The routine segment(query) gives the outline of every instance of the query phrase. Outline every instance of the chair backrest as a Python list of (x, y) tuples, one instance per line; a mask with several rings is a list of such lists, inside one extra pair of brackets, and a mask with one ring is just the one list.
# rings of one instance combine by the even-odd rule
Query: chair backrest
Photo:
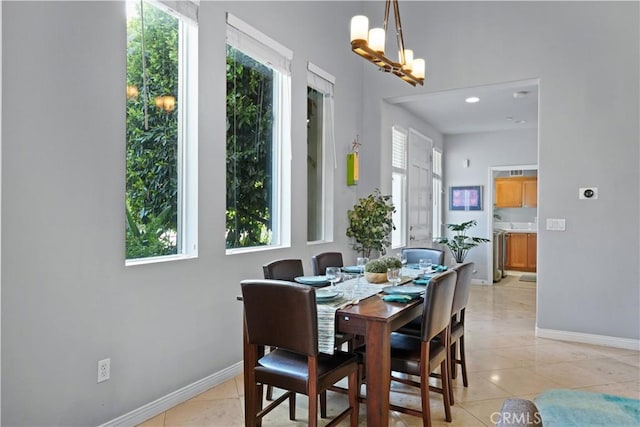
[(408, 264), (417, 264), (420, 259), (429, 259), (433, 264), (443, 265), (444, 263), (445, 254), (443, 250), (438, 249), (434, 248), (402, 248), (402, 254), (406, 254)]
[(318, 356), (317, 306), (314, 287), (278, 280), (243, 280), (241, 284), (246, 329), (248, 342), (253, 345), (278, 347), (309, 356)]
[(301, 259), (281, 259), (279, 260), (275, 260), (267, 264), (263, 265), (263, 273), (265, 279), (292, 281), (297, 277), (304, 276), (303, 264)]
[(466, 307), (468, 302), (472, 273), (473, 275), (474, 263), (472, 262), (462, 263), (452, 268), (457, 274), (456, 286), (452, 308), (452, 314), (458, 313), (461, 310)]
[(424, 298), (424, 302), (421, 337), (423, 341), (429, 341), (435, 337), (449, 325), (451, 318), (451, 307), (452, 307), (457, 275), (455, 271), (451, 270), (434, 277), (427, 286)]
[(343, 267), (343, 260), (342, 253), (338, 252), (326, 252), (315, 255), (312, 258), (313, 275), (325, 275), (327, 267)]

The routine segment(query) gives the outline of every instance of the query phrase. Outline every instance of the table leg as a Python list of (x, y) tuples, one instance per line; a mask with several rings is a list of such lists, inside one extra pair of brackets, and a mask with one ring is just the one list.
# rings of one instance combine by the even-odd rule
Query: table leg
[(246, 330), (246, 325), (243, 325), (243, 351), (244, 383), (245, 397), (244, 401), (245, 419), (245, 426), (250, 427), (261, 426), (261, 420), (257, 420), (256, 416), (262, 407), (262, 393), (258, 393), (258, 390), (262, 391), (262, 387), (257, 387), (253, 368), (256, 364), (258, 359), (264, 354), (264, 347), (258, 347), (249, 343)]
[(391, 331), (388, 324), (381, 322), (371, 322), (367, 324), (366, 337), (366, 389), (367, 425), (375, 427), (387, 426), (389, 419), (389, 399), (391, 378), (390, 375), (390, 335)]

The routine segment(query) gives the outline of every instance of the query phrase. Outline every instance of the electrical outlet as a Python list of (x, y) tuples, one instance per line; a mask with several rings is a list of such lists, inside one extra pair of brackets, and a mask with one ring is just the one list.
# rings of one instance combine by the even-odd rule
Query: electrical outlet
[(110, 379), (110, 358), (109, 358), (98, 361), (97, 382), (99, 383)]

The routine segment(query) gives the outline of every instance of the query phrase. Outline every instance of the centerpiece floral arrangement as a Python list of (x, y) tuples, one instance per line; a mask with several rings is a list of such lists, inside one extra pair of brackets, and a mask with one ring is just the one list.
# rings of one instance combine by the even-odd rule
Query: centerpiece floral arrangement
[(370, 283), (382, 283), (387, 281), (387, 268), (402, 268), (401, 260), (395, 257), (382, 257), (384, 258), (375, 259), (370, 261), (366, 264), (364, 269), (365, 273), (364, 273), (366, 280)]

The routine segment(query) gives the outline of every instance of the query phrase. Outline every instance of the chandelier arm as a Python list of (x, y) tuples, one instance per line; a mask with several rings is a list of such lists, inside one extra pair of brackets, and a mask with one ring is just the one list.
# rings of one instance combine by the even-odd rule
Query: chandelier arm
[[(388, 21), (390, 10), (390, 6), (391, 0), (386, 0), (385, 7), (384, 20), (383, 25), (385, 36), (385, 40), (386, 42), (386, 37), (388, 26)], [(393, 0), (396, 1), (398, 0)]]
[(399, 59), (401, 64), (404, 65), (406, 64), (405, 51), (403, 36), (402, 28), (399, 9), (398, 0), (393, 0), (395, 20), (396, 32), (396, 38), (399, 54)]

